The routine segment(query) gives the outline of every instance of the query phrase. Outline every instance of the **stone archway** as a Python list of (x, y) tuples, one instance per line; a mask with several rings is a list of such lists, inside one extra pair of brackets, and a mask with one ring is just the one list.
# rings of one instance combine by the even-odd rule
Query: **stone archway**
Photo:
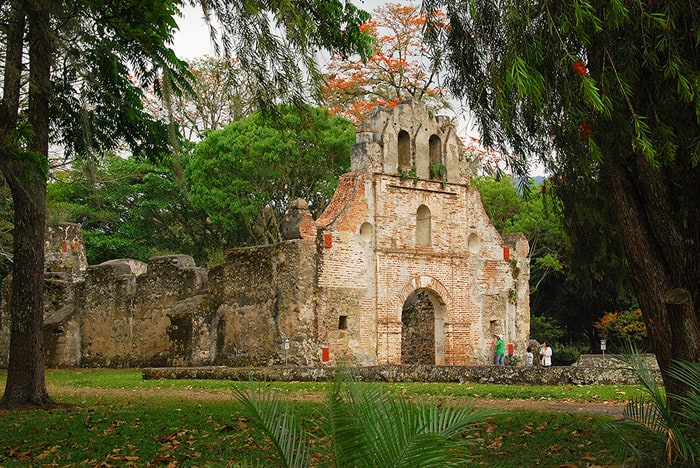
[(444, 364), (444, 307), (443, 303), (434, 291), (426, 288), (420, 288), (413, 291), (404, 302), (401, 315), (402, 330), (401, 335), (401, 364), (425, 364), (429, 365)]

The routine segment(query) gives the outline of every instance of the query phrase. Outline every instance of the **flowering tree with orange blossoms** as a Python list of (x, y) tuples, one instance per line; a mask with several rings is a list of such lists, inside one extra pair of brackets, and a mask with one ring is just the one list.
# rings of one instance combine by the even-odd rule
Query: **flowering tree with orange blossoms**
[(437, 69), (433, 64), (424, 41), (422, 32), (426, 19), (422, 14), (419, 6), (390, 3), (376, 9), (371, 20), (363, 25), (361, 29), (371, 35), (375, 40), (375, 46), (371, 56), (364, 64), (357, 56), (345, 57), (338, 55), (332, 57), (327, 68), (327, 83), (324, 90), (326, 104), (333, 113), (340, 114), (356, 123), (360, 122), (374, 106), (380, 104), (389, 108), (406, 99), (422, 100), (433, 112), (450, 107), (448, 96), (439, 85)]

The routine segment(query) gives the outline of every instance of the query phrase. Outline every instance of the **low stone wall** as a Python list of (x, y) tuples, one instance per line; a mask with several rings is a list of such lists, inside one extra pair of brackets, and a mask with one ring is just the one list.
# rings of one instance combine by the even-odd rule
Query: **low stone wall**
[[(438, 382), (549, 385), (576, 385), (621, 384), (632, 385), (638, 383), (636, 376), (628, 369), (620, 367), (598, 367), (568, 366), (544, 368), (540, 367), (450, 366), (410, 365), (386, 365), (349, 368), (350, 373), (361, 381), (394, 382)], [(144, 368), (143, 373), (143, 380), (170, 379), (210, 379), (243, 381), (251, 379), (258, 381), (304, 381), (309, 382), (332, 381), (339, 369), (330, 367), (289, 367), (235, 368), (222, 366), (214, 367)]]

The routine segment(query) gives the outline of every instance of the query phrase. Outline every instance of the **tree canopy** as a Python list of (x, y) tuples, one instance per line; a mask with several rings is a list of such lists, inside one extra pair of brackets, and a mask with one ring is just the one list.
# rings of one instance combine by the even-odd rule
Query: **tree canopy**
[[(598, 228), (594, 225), (571, 225), (564, 216), (562, 204), (546, 181), (535, 190), (526, 194), (519, 192), (517, 179), (505, 176), (499, 179), (478, 177), (472, 178), (472, 183), (479, 192), (486, 212), (496, 228), (503, 235), (520, 231), (526, 236), (530, 245), (530, 309), (533, 317), (531, 335), (534, 339), (543, 339), (541, 324), (553, 321), (563, 327), (563, 334), (556, 339), (548, 332), (546, 338), (550, 345), (562, 338), (562, 344), (571, 344), (584, 349), (596, 349), (597, 341), (600, 337), (595, 324), (606, 312), (615, 313), (628, 310), (634, 302), (625, 270), (619, 264), (602, 262), (592, 269), (588, 267), (590, 258), (599, 261), (610, 254), (596, 250), (601, 246), (575, 245), (578, 239), (597, 236), (588, 232)], [(580, 260), (579, 256), (584, 257), (587, 261)]]
[(158, 161), (145, 161), (108, 154), (100, 160), (82, 160), (75, 162), (70, 170), (56, 173), (48, 186), (48, 202), (50, 222), (67, 221), (80, 224), (86, 243), (86, 256), (89, 264), (97, 264), (113, 258), (132, 258), (146, 261), (154, 255), (176, 252), (191, 255), (199, 263), (206, 263), (210, 254), (222, 250), (221, 233), (206, 220), (206, 214), (197, 210), (192, 204), (187, 194), (187, 190), (176, 173), (180, 162), (187, 164), (188, 156), (184, 154), (179, 157), (177, 167), (173, 156), (166, 156)]
[[(526, 173), (528, 157), (540, 158), (552, 175), (552, 186), (562, 199), (567, 214), (578, 220), (603, 220), (620, 234), (638, 300), (662, 370), (668, 369), (673, 358), (682, 358), (697, 362), (700, 358), (700, 328), (697, 321), (700, 308), (700, 203), (700, 31), (697, 27), (700, 7), (695, 1), (623, 2), (619, 0), (544, 1), (476, 0), (468, 4), (446, 0), (424, 0), (428, 16), (439, 10), (447, 14), (449, 28), (435, 27), (429, 33), (453, 95), (466, 100), (477, 117), (485, 143), (512, 151), (515, 171)], [(677, 289), (689, 291), (689, 301), (669, 306), (670, 293)], [(597, 200), (595, 204), (583, 205), (576, 200)], [(673, 381), (666, 381), (669, 391), (674, 391)]]
[(50, 219), (80, 223), (86, 240), (86, 253), (90, 264), (123, 257), (146, 261), (154, 255), (177, 252), (191, 255), (201, 264), (218, 260), (225, 249), (240, 245), (279, 241), (279, 226), (290, 202), (299, 196), (309, 201), (312, 212), (318, 216), (330, 200), (340, 175), (349, 170), (350, 152), (355, 137), (353, 124), (339, 116), (331, 116), (325, 108), (301, 108), (292, 105), (277, 107), (272, 114), (258, 113), (212, 132), (190, 151), (151, 162), (109, 155), (101, 159), (77, 161), (70, 170), (57, 172), (47, 188)]
[(221, 226), (230, 244), (275, 242), (280, 240), (280, 224), (290, 202), (297, 198), (303, 198), (309, 203), (311, 211), (318, 216), (329, 202), (337, 184), (338, 177), (350, 169), (350, 149), (355, 140), (354, 128), (351, 122), (341, 116), (331, 116), (327, 109), (319, 108), (300, 109), (294, 106), (277, 107), (274, 117), (259, 112), (250, 117), (230, 124), (222, 130), (211, 132), (196, 148), (192, 160), (185, 168), (186, 179), (194, 205), (208, 216), (213, 225)]

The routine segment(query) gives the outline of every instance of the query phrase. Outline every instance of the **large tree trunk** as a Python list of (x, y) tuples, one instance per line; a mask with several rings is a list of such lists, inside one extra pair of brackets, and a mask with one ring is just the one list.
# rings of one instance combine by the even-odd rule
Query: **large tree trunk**
[(682, 393), (684, 389), (666, 374), (673, 360), (681, 359), (698, 363), (698, 345), (700, 341), (700, 328), (698, 324), (698, 310), (689, 293), (683, 302), (682, 321), (675, 315), (673, 305), (667, 307), (669, 293), (678, 288), (688, 291), (696, 291), (697, 286), (687, 268), (688, 262), (697, 261), (697, 255), (688, 243), (688, 234), (682, 234), (689, 227), (677, 224), (672, 215), (678, 208), (663, 182), (673, 178), (659, 171), (652, 171), (645, 159), (640, 157), (633, 165), (637, 171), (624, 170), (611, 161), (606, 162), (606, 176), (612, 190), (611, 200), (623, 233), (626, 254), (634, 287), (664, 380), (667, 393)]
[(31, 2), (14, 2), (14, 7), (21, 3), (24, 8), (28, 24), (30, 66), (29, 99), (28, 117), (32, 130), (31, 140), (26, 151), (18, 151), (14, 154), (3, 151), (0, 163), (4, 175), (12, 191), (14, 207), (14, 250), (12, 291), (10, 299), (10, 352), (6, 388), (0, 404), (8, 409), (49, 404), (51, 400), (46, 389), (44, 373), (43, 330), (44, 242), (46, 214), (46, 174), (48, 150), (50, 69), (51, 65), (51, 46), (49, 17), (46, 1), (36, 0)]

